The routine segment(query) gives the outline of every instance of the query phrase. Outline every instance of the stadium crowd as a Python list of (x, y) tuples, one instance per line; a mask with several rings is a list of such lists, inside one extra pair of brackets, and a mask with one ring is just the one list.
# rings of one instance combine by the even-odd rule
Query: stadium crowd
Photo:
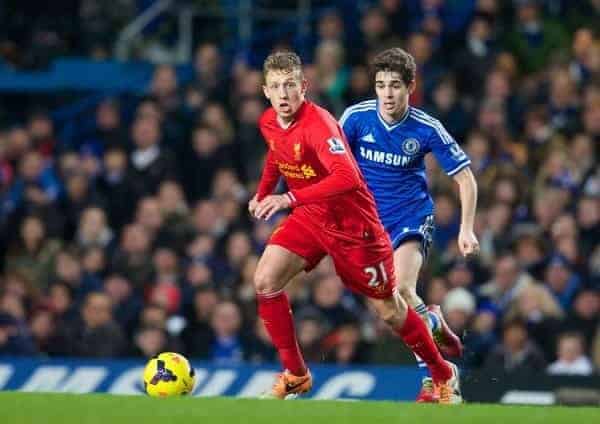
[[(246, 206), (260, 176), (265, 147), (256, 123), (266, 104), (262, 94), (262, 73), (239, 58), (227, 67), (219, 45), (205, 41), (196, 48), (193, 80), (182, 82), (171, 65), (157, 66), (147, 92), (132, 103), (113, 96), (98, 103), (92, 125), (81, 125), (68, 144), (46, 110), (33, 110), (25, 122), (9, 122), (0, 129), (0, 217), (3, 266), (0, 275), (0, 355), (33, 355), (96, 357), (149, 357), (168, 349), (220, 364), (275, 361), (275, 352), (255, 311), (253, 276), (261, 250), (282, 214), (267, 222), (250, 219)], [(600, 369), (600, 170), (597, 159), (600, 136), (600, 1), (516, 0), (507, 6), (498, 0), (475, 0), (469, 13), (444, 0), (381, 0), (362, 10), (359, 21), (350, 24), (339, 10), (326, 10), (315, 24), (314, 53), (305, 59), (310, 98), (339, 116), (345, 107), (373, 95), (367, 62), (378, 49), (400, 45), (413, 54), (418, 65), (418, 85), (410, 102), (441, 120), (470, 156), (480, 189), (476, 228), (482, 254), (465, 261), (456, 247), (460, 213), (452, 180), (441, 173), (432, 160), (427, 166), (436, 204), (435, 245), (420, 280), (421, 293), (428, 304), (441, 304), (449, 325), (463, 337), (466, 347), (463, 366), (518, 373), (537, 372), (588, 375)], [(339, 363), (410, 363), (414, 360), (396, 337), (371, 315), (360, 300), (344, 289), (327, 259), (311, 274), (301, 276), (290, 289), (300, 342), (308, 361)]]

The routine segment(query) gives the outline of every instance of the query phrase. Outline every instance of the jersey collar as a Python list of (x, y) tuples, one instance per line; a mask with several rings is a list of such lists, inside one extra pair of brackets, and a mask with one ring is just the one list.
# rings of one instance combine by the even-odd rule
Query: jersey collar
[(409, 114), (410, 110), (410, 104), (407, 108), (405, 112), (401, 118), (395, 123), (390, 125), (384, 119), (381, 115), (379, 109), (379, 100), (377, 100), (376, 108), (377, 116), (379, 120), (386, 130), (389, 132), (393, 130), (399, 126), (405, 121)]

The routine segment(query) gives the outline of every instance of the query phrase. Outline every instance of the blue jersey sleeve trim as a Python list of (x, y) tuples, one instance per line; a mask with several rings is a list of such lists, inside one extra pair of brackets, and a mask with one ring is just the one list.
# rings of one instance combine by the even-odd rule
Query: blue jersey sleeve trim
[(472, 161), (468, 160), (459, 165), (455, 168), (447, 173), (448, 176), (453, 176), (471, 164), (471, 162)]

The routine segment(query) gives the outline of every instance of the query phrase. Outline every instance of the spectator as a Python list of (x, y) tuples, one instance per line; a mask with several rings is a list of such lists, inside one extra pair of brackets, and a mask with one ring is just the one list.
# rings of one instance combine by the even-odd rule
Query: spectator
[(56, 201), (60, 193), (60, 187), (57, 179), (51, 167), (44, 164), (42, 155), (35, 151), (30, 151), (25, 153), (19, 163), (19, 175), (15, 178), (13, 183), (9, 190), (4, 197), (2, 203), (3, 213), (9, 214), (20, 208), (31, 209), (39, 209), (52, 202)]
[(450, 290), (444, 299), (443, 310), (449, 326), (451, 327), (456, 334), (463, 334), (467, 329), (470, 322), (474, 315), (476, 306), (475, 299), (470, 292), (463, 288), (460, 287)]
[(165, 179), (176, 177), (176, 170), (173, 156), (171, 152), (165, 148), (160, 146), (161, 133), (158, 121), (156, 118), (145, 117), (136, 119), (132, 126), (132, 137), (135, 147), (130, 157), (131, 163), (131, 172), (129, 176), (129, 182), (131, 185), (135, 200), (147, 195), (151, 195), (155, 194), (161, 181)]
[(214, 333), (214, 338), (211, 345), (211, 349), (209, 359), (218, 364), (234, 364), (239, 363), (243, 360), (246, 348), (242, 333), (242, 319), (240, 311), (237, 305), (232, 302), (225, 301), (220, 303), (215, 306), (210, 322), (211, 327)]
[(501, 311), (505, 311), (511, 306), (518, 296), (521, 291), (532, 284), (533, 280), (529, 275), (522, 271), (516, 259), (512, 254), (508, 253), (498, 258), (495, 264), (492, 280), (481, 286), (479, 290), (479, 295), (484, 299), (488, 301)]
[(95, 206), (99, 207), (103, 207), (103, 201), (90, 185), (90, 179), (81, 171), (69, 176), (66, 182), (66, 189), (65, 196), (60, 200), (59, 209), (63, 217), (65, 226), (64, 235), (67, 240), (73, 240), (76, 235), (76, 232), (79, 225), (82, 213), (88, 208)]
[(511, 50), (515, 51), (519, 59), (520, 64), (525, 71), (532, 72), (538, 71), (546, 65), (552, 56), (565, 47), (567, 39), (563, 29), (558, 25), (548, 20), (543, 19), (538, 0), (519, 0), (516, 5), (516, 17), (518, 24), (517, 29), (510, 33), (508, 38), (507, 45)]
[(228, 93), (227, 86), (227, 80), (222, 68), (222, 59), (217, 46), (212, 43), (203, 43), (197, 47), (195, 54), (194, 65), (194, 69), (196, 74), (196, 78), (194, 84), (211, 99), (215, 98), (218, 99), (226, 98)]
[(152, 270), (151, 262), (149, 257), (150, 249), (150, 238), (145, 228), (138, 224), (131, 224), (124, 228), (120, 245), (113, 257), (113, 269), (123, 274), (133, 283), (136, 290), (141, 289), (148, 284), (151, 278)]
[(357, 323), (348, 322), (342, 325), (338, 328), (323, 341), (323, 347), (331, 362), (341, 365), (357, 364), (365, 362), (366, 358), (366, 346), (361, 341), (361, 336), (360, 329)]
[(245, 353), (245, 360), (251, 363), (271, 363), (277, 360), (277, 353), (274, 347), (262, 320), (256, 320), (254, 324), (253, 333), (253, 337), (249, 340), (247, 349)]
[(30, 115), (28, 123), (28, 129), (34, 148), (45, 158), (50, 158), (52, 155), (57, 145), (57, 141), (54, 136), (54, 126), (48, 114), (43, 111), (37, 111)]
[(37, 353), (35, 346), (32, 339), (27, 332), (24, 326), (20, 324), (18, 320), (13, 316), (0, 310), (0, 356), (31, 356)]
[(524, 288), (519, 294), (515, 302), (506, 314), (506, 319), (518, 319), (526, 323), (530, 335), (533, 341), (539, 346), (547, 360), (553, 360), (554, 354), (556, 335), (560, 328), (564, 313), (558, 303), (553, 297), (546, 287), (538, 284), (533, 284)]
[(56, 355), (70, 355), (86, 357), (117, 357), (126, 354), (127, 345), (124, 335), (118, 325), (113, 321), (112, 312), (112, 305), (109, 297), (101, 293), (90, 293), (86, 298), (82, 306), (80, 318), (75, 321), (66, 323), (60, 328), (51, 344), (51, 352)]
[(150, 86), (150, 93), (158, 102), (162, 110), (168, 113), (177, 109), (179, 106), (178, 84), (175, 70), (172, 66), (166, 65), (161, 65), (156, 68)]
[(316, 49), (315, 58), (319, 80), (324, 92), (333, 103), (336, 115), (340, 115), (343, 110), (342, 103), (342, 97), (347, 87), (349, 76), (349, 71), (343, 66), (345, 53), (341, 43), (331, 40), (320, 42)]
[(91, 207), (86, 209), (82, 212), (75, 238), (79, 247), (82, 248), (92, 247), (107, 248), (111, 243), (113, 239), (113, 235), (112, 231), (108, 225), (106, 215), (103, 209), (98, 207)]
[(66, 324), (74, 319), (76, 315), (74, 296), (72, 287), (68, 284), (64, 282), (59, 281), (54, 283), (49, 287), (47, 299), (47, 304), (49, 309), (55, 318), (57, 323), (60, 325)]
[(87, 150), (91, 150), (98, 155), (104, 154), (105, 150), (122, 146), (126, 139), (126, 134), (123, 129), (122, 125), (121, 110), (120, 105), (117, 100), (109, 98), (101, 102), (96, 109), (95, 122), (95, 128), (92, 136), (85, 140), (82, 147)]
[(29, 326), (31, 330), (31, 334), (35, 343), (36, 349), (39, 352), (47, 352), (49, 346), (48, 345), (56, 330), (56, 322), (54, 316), (49, 310), (44, 309), (40, 309), (33, 313), (29, 323)]
[(584, 197), (578, 202), (577, 209), (577, 223), (580, 230), (580, 244), (583, 256), (587, 257), (591, 254), (593, 249), (597, 244), (597, 242), (600, 238), (600, 202), (598, 199), (590, 197)]
[(356, 319), (356, 315), (349, 307), (344, 304), (344, 289), (339, 279), (334, 276), (328, 276), (318, 281), (315, 286), (312, 295), (312, 300), (315, 307), (323, 316), (330, 327), (335, 328), (348, 322), (352, 322)]
[(132, 354), (134, 356), (141, 357), (149, 359), (163, 352), (169, 351), (173, 350), (168, 346), (168, 336), (165, 330), (157, 327), (141, 327), (136, 333), (134, 337), (134, 348)]
[(60, 240), (48, 240), (46, 232), (46, 228), (43, 221), (36, 216), (29, 216), (24, 219), (20, 229), (20, 240), (17, 247), (13, 250), (9, 252), (6, 261), (6, 270), (10, 272), (17, 272), (21, 274), (39, 289), (45, 288), (47, 277), (53, 266), (53, 262), (61, 246)]
[(113, 308), (113, 312), (115, 320), (125, 332), (126, 336), (131, 336), (133, 333), (143, 306), (142, 300), (136, 294), (130, 281), (122, 275), (118, 274), (111, 274), (104, 281), (104, 291), (110, 298)]
[(584, 344), (581, 334), (575, 333), (564, 333), (559, 336), (558, 341), (557, 355), (558, 359), (547, 367), (547, 372), (552, 375), (581, 375), (585, 376), (593, 374), (593, 366), (591, 361), (584, 353)]
[(216, 306), (219, 302), (219, 298), (215, 289), (209, 286), (205, 286), (197, 289), (193, 296), (193, 301), (191, 310), (187, 317), (187, 325), (181, 334), (181, 338), (187, 354), (197, 358), (208, 359), (211, 354), (211, 343), (213, 339), (213, 329), (211, 328), (210, 321)]
[(502, 337), (502, 341), (487, 357), (484, 368), (487, 372), (492, 373), (503, 371), (508, 374), (524, 376), (534, 374), (541, 371), (545, 368), (546, 364), (542, 354), (534, 343), (529, 338), (525, 324), (519, 321), (510, 321), (503, 326)]
[(456, 56), (455, 61), (455, 66), (457, 78), (457, 87), (460, 92), (465, 94), (471, 101), (475, 101), (482, 93), (479, 91), (483, 85), (483, 79), (493, 64), (493, 60), (497, 51), (497, 47), (495, 44), (492, 22), (492, 18), (488, 15), (483, 13), (475, 14), (468, 28), (465, 45)]
[(129, 172), (127, 168), (127, 157), (123, 149), (115, 147), (106, 150), (103, 160), (104, 172), (100, 177), (98, 183), (98, 191), (106, 200), (106, 208), (108, 215), (109, 227), (119, 231), (129, 221), (133, 213), (134, 205), (132, 201), (134, 194), (133, 188), (130, 184), (129, 179)]
[(580, 277), (572, 271), (571, 266), (563, 256), (559, 255), (555, 255), (550, 260), (546, 268), (545, 277), (545, 283), (549, 288), (563, 309), (569, 309), (576, 293), (581, 285)]
[(576, 296), (573, 303), (573, 307), (570, 309), (565, 321), (563, 322), (563, 326), (566, 331), (575, 331), (581, 333), (584, 337), (586, 349), (591, 347), (590, 341), (594, 338), (596, 329), (599, 323), (600, 309), (600, 296), (597, 290), (591, 289), (582, 289)]
[(458, 140), (463, 140), (466, 134), (470, 118), (467, 112), (459, 101), (456, 90), (455, 82), (451, 77), (447, 77), (440, 80), (435, 86), (432, 95), (431, 104), (426, 108), (430, 114), (440, 120), (451, 134)]
[(193, 202), (205, 197), (209, 194), (211, 185), (217, 170), (221, 169), (229, 165), (227, 149), (219, 138), (217, 131), (208, 127), (198, 127), (193, 131), (192, 140), (192, 149), (183, 159), (183, 177), (184, 185), (188, 199)]

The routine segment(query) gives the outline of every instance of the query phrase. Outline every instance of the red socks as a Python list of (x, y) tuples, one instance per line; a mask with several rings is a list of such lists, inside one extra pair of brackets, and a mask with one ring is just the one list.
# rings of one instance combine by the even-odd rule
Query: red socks
[(276, 293), (263, 295), (257, 293), (258, 310), (258, 314), (263, 321), (272, 341), (278, 352), (279, 356), (284, 368), (288, 370), (295, 376), (302, 376), (306, 374), (307, 370), (296, 337), (295, 329), (291, 309), (288, 298), (285, 292), (281, 291)]
[(409, 306), (406, 319), (402, 328), (396, 328), (395, 331), (413, 352), (417, 354), (427, 365), (430, 371), (431, 376), (435, 383), (444, 382), (451, 378), (453, 372), (441, 355), (433, 340), (427, 327), (417, 313)]

